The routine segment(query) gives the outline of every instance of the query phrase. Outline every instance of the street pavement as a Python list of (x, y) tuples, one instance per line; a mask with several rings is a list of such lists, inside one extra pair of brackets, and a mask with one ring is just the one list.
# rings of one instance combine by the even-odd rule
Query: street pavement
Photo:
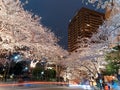
[(82, 90), (84, 89), (76, 88), (0, 88), (0, 90)]
[[(64, 85), (60, 86), (61, 85), (46, 84), (28, 84), (18, 85), (14, 85), (14, 82), (13, 84), (9, 84), (9, 82), (6, 86), (6, 84), (2, 84), (1, 82), (0, 86), (0, 90), (85, 90), (80, 88), (81, 87), (69, 87)], [(94, 90), (93, 88), (92, 90)], [(87, 90), (88, 90), (88, 89), (87, 88)], [(90, 89), (89, 88), (89, 90), (90, 90)]]
[[(56, 83), (48, 82), (28, 82), (24, 83), (10, 82), (1, 82), (0, 85), (0, 90), (87, 90), (82, 88), (84, 87), (80, 86), (71, 85), (71, 87), (69, 84), (69, 86), (66, 84), (58, 82), (57, 83), (55, 82)], [(89, 90), (95, 90), (93, 89), (86, 89)]]
[(77, 88), (73, 87), (75, 88), (67, 87), (0, 87), (0, 90), (82, 90), (84, 89)]
[[(69, 85), (69, 86), (65, 84), (58, 83), (46, 82), (30, 82), (24, 83), (10, 82), (0, 82), (0, 90), (94, 90), (100, 90), (97, 88), (95, 89), (95, 86), (94, 89), (92, 88), (93, 89), (88, 89), (88, 86), (87, 87), (87, 89), (82, 89), (84, 88), (83, 87), (85, 88), (86, 87), (86, 85), (77, 85), (79, 86), (73, 85)], [(116, 83), (116, 84), (110, 86), (114, 88), (113, 90), (120, 90), (120, 84)]]

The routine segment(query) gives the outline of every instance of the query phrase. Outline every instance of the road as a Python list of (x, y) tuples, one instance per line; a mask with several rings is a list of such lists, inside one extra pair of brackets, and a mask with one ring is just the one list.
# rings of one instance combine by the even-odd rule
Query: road
[(82, 90), (84, 89), (77, 88), (63, 87), (46, 87), (42, 88), (44, 87), (40, 88), (41, 87), (34, 88), (36, 87), (32, 88), (27, 88), (23, 87), (25, 88), (21, 87), (14, 87), (10, 88), (6, 87), (0, 87), (0, 90)]
[[(85, 90), (80, 88), (84, 88), (82, 86), (70, 85), (68, 86), (70, 87), (66, 86), (67, 85), (63, 83), (49, 82), (28, 82), (24, 83), (0, 83), (0, 90)], [(92, 89), (88, 89), (88, 88), (87, 86), (87, 90), (94, 90)], [(86, 87), (85, 85), (84, 89)]]

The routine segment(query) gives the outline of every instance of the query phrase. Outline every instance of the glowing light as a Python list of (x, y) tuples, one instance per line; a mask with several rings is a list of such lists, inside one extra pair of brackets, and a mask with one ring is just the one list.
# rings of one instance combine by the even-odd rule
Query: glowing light
[(31, 61), (30, 66), (31, 68), (35, 68), (37, 63), (40, 61), (33, 61), (35, 60)]
[(89, 27), (91, 25), (89, 24), (85, 24)]
[(15, 61), (16, 60), (19, 59), (19, 56), (14, 56)]
[(44, 73), (42, 70), (41, 74), (43, 75)]

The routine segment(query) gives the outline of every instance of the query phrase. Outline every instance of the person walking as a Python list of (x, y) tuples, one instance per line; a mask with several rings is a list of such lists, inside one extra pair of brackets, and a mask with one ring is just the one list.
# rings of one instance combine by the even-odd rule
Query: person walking
[(104, 90), (110, 90), (110, 86), (106, 84), (105, 83)]

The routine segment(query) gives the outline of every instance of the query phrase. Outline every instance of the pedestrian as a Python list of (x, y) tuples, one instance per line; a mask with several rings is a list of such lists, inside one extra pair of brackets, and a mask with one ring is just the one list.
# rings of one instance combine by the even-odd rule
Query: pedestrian
[(110, 90), (110, 86), (106, 84), (105, 83), (104, 90)]

